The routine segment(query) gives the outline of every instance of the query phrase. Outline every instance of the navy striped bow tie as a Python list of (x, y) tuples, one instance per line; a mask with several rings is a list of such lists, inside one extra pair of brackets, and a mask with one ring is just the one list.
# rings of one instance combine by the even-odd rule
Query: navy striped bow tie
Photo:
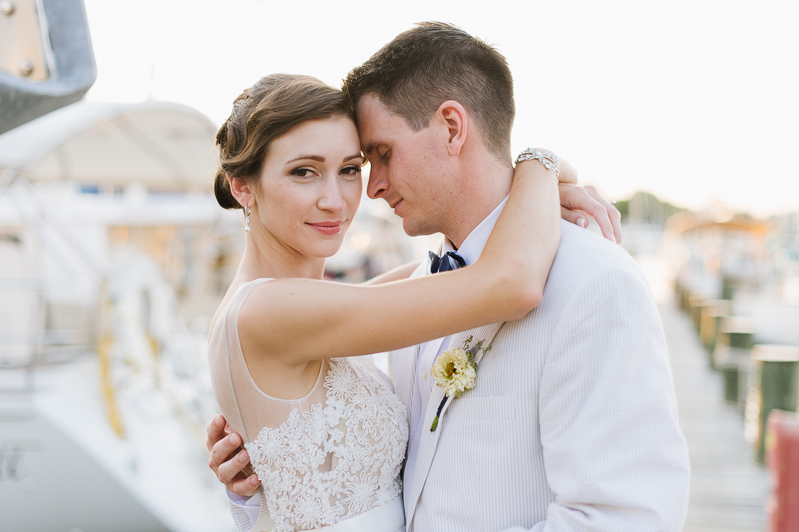
[(457, 253), (453, 251), (446, 252), (442, 257), (431, 251), (429, 253), (429, 268), (431, 274), (453, 270), (466, 266), (465, 259)]

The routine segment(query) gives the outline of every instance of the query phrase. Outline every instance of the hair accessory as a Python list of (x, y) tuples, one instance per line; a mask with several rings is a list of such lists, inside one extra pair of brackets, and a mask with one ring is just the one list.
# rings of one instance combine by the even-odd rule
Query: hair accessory
[(250, 218), (249, 218), (251, 210), (248, 206), (244, 206), (245, 218), (245, 232), (249, 233), (251, 231), (250, 224)]
[(560, 170), (558, 157), (554, 154), (541, 152), (532, 148), (527, 148), (520, 153), (516, 160), (516, 164), (533, 159), (538, 160), (546, 169), (555, 173), (556, 177), (559, 177)]

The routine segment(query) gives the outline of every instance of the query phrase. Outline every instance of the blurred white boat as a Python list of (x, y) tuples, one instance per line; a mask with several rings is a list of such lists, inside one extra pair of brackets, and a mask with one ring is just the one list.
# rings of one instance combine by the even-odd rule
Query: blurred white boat
[(122, 530), (216, 531), (233, 529), (221, 487), (207, 466), (203, 429), (216, 410), (206, 363), (206, 325), (203, 320), (228, 275), (223, 261), (236, 244), (226, 237), (238, 224), (218, 207), (207, 192), (213, 170), (212, 141), (214, 128), (204, 116), (184, 106), (152, 102), (134, 105), (78, 103), (0, 136), (0, 512), (5, 530)]

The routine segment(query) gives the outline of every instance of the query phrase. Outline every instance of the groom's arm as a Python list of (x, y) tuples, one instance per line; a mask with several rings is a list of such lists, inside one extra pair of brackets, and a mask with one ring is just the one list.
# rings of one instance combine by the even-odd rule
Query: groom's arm
[(631, 265), (613, 265), (587, 275), (570, 294), (571, 299), (558, 323), (541, 381), (539, 416), (546, 477), (557, 499), (548, 508), (546, 520), (531, 528), (536, 532), (574, 531), (611, 532), (622, 530), (680, 532), (687, 510), (689, 477), (690, 473), (686, 445), (678, 426), (676, 403), (665, 340), (657, 309), (644, 279)]

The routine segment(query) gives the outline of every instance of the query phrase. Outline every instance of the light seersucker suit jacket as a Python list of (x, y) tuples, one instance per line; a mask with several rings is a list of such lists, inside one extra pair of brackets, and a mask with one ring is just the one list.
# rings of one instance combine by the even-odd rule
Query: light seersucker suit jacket
[[(448, 403), (434, 432), (428, 430), (444, 392), (436, 386), (427, 407), (412, 486), (403, 486), (408, 532), (572, 531), (599, 532), (680, 532), (686, 517), (690, 470), (686, 445), (678, 425), (677, 410), (664, 333), (649, 287), (632, 259), (620, 248), (590, 232), (563, 221), (561, 242), (539, 307), (520, 321), (504, 323), (493, 338), (493, 349), (479, 363), (475, 388)], [(430, 368), (414, 368), (417, 346), (390, 353), (390, 367), (396, 391), (410, 412), (414, 371)], [(498, 326), (489, 326), (454, 335), (450, 345), (455, 348), (471, 333), (475, 341), (492, 336)]]

